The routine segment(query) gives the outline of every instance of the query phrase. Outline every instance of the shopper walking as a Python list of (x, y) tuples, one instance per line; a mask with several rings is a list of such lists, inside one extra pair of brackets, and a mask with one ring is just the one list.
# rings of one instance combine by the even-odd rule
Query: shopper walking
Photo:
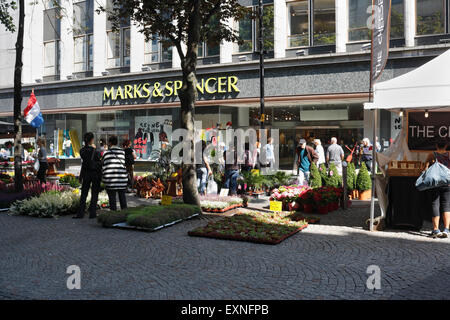
[(315, 150), (309, 146), (308, 147), (305, 139), (300, 139), (299, 144), (297, 148), (297, 155), (298, 179), (299, 185), (309, 184), (310, 173), (310, 169), (311, 163), (317, 164), (319, 157)]
[(131, 192), (133, 187), (134, 172), (134, 168), (135, 160), (137, 157), (135, 151), (132, 147), (132, 141), (128, 139), (121, 143), (125, 153), (125, 164), (128, 176), (128, 180), (127, 191)]
[(108, 195), (110, 210), (114, 211), (117, 210), (116, 197), (117, 192), (121, 209), (126, 209), (127, 205), (125, 193), (128, 181), (128, 177), (125, 162), (125, 152), (117, 146), (118, 142), (118, 138), (115, 136), (111, 136), (108, 140), (108, 150), (103, 154), (102, 177)]
[(325, 154), (324, 149), (321, 143), (321, 140), (319, 139), (314, 139), (315, 150), (319, 157), (318, 162), (317, 160), (317, 165), (320, 166), (320, 164), (325, 163)]
[(207, 179), (211, 174), (212, 176), (212, 171), (208, 160), (207, 155), (203, 154), (206, 148), (206, 142), (202, 140), (201, 141), (201, 163), (196, 164), (197, 182), (197, 186), (199, 194), (204, 195), (206, 195)]
[(80, 201), (80, 206), (76, 216), (72, 217), (75, 219), (80, 219), (84, 217), (86, 205), (86, 200), (90, 189), (91, 191), (91, 199), (89, 209), (89, 218), (91, 219), (96, 217), (96, 213), (98, 197), (102, 177), (101, 152), (96, 149), (94, 134), (91, 132), (87, 132), (84, 136), (84, 146), (80, 151), (80, 155), (82, 162), (80, 174), (80, 178), (82, 183)]
[(46, 146), (46, 142), (44, 138), (38, 138), (37, 143), (38, 147), (37, 160), (39, 164), (39, 168), (36, 175), (38, 179), (41, 183), (45, 183), (46, 181), (46, 173), (48, 169), (47, 153)]
[[(431, 202), (432, 212), (432, 218), (433, 230), (430, 237), (437, 238), (446, 238), (450, 237), (450, 233), (449, 229), (450, 225), (450, 185), (432, 189), (428, 191), (429, 198)], [(426, 161), (427, 167), (436, 161), (444, 165), (450, 169), (450, 152), (446, 151), (448, 142), (442, 139), (438, 141), (436, 147), (437, 151), (429, 154)], [(440, 214), (443, 216), (444, 230), (441, 232), (439, 228)]]
[(326, 155), (326, 159), (329, 166), (332, 162), (335, 165), (338, 172), (338, 174), (342, 176), (342, 162), (344, 158), (344, 152), (342, 148), (338, 143), (337, 145), (337, 138), (332, 136), (331, 140), (331, 144), (327, 149)]
[(237, 178), (239, 175), (239, 166), (237, 162), (237, 153), (235, 148), (231, 146), (230, 151), (234, 156), (231, 158), (227, 159), (227, 153), (229, 152), (224, 152), (225, 168), (225, 181), (224, 188), (229, 189), (229, 195), (236, 195), (237, 185)]
[(370, 173), (372, 169), (372, 153), (373, 148), (368, 138), (364, 138), (362, 141), (361, 151), (361, 161), (364, 162)]

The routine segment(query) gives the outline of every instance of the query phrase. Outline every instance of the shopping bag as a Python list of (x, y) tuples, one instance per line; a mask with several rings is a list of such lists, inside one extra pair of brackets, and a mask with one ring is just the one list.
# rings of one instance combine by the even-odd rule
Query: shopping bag
[(40, 166), (40, 164), (38, 160), (36, 160), (34, 164), (34, 170), (37, 172), (39, 170)]
[(207, 194), (217, 194), (218, 192), (218, 186), (216, 182), (214, 180), (213, 175), (209, 176), (207, 184)]
[(432, 165), (424, 172), (421, 175), (416, 181), (415, 185), (418, 190), (422, 191), (430, 189), (438, 188), (438, 187), (450, 185), (450, 170), (444, 165), (437, 161)]

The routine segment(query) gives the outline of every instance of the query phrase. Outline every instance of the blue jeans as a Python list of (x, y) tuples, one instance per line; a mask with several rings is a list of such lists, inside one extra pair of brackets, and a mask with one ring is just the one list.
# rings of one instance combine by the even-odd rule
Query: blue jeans
[(237, 178), (239, 175), (239, 171), (237, 170), (229, 170), (225, 172), (226, 180), (224, 186), (224, 188), (229, 189), (229, 193), (230, 195), (234, 195), (236, 194), (237, 184)]
[(196, 173), (197, 171), (197, 184), (198, 192), (201, 194), (205, 194), (206, 190), (207, 178), (208, 174), (206, 166), (201, 168), (197, 168)]

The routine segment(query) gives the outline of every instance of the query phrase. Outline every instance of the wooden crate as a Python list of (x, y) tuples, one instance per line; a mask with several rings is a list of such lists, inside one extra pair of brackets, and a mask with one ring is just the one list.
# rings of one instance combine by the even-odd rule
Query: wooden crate
[(420, 176), (424, 169), (425, 165), (420, 161), (391, 161), (389, 163), (387, 172), (388, 176)]

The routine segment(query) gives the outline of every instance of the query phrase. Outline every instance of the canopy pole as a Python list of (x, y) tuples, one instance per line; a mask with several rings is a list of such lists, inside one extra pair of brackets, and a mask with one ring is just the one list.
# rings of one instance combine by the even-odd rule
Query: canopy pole
[(369, 229), (370, 231), (374, 231), (374, 222), (375, 200), (375, 178), (377, 166), (376, 155), (376, 151), (377, 147), (376, 143), (376, 139), (377, 117), (377, 109), (373, 109), (373, 133), (372, 154), (372, 172), (371, 176), (372, 186), (371, 193), (370, 214), (370, 224)]

